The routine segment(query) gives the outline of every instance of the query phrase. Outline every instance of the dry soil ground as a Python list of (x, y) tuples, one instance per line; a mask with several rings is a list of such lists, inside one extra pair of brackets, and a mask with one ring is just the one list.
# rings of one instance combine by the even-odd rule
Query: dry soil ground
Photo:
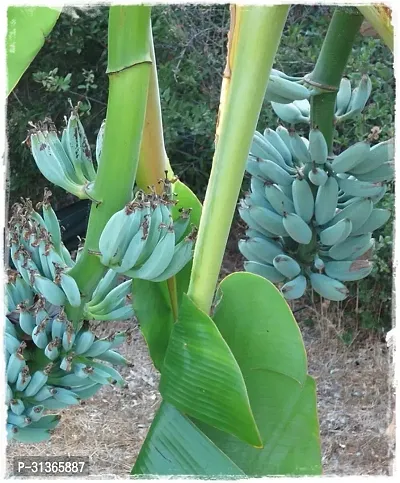
[[(316, 379), (324, 471), (325, 475), (387, 475), (391, 473), (391, 462), (393, 451), (392, 430), (388, 430), (393, 416), (393, 399), (390, 383), (391, 362), (386, 343), (373, 335), (358, 337), (349, 345), (345, 345), (339, 338), (343, 316), (331, 308), (297, 304), (292, 308), (303, 308), (295, 314), (303, 334), (308, 356), (310, 374)], [(14, 456), (35, 455), (81, 455), (90, 456), (90, 474), (97, 479), (102, 477), (127, 478), (160, 402), (158, 390), (158, 374), (153, 367), (144, 342), (137, 327), (134, 327), (132, 343), (122, 346), (121, 351), (134, 365), (121, 371), (127, 382), (126, 388), (105, 387), (94, 397), (80, 406), (61, 411), (62, 419), (50, 442), (28, 446), (14, 443), (7, 448), (8, 463)], [(229, 246), (221, 275), (242, 268), (242, 260), (236, 256), (230, 256)], [(98, 335), (133, 325), (128, 323), (98, 323)]]

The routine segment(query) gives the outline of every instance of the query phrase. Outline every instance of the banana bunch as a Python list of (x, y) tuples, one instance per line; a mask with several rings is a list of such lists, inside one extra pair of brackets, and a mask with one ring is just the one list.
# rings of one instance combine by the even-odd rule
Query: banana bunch
[[(53, 122), (48, 118), (36, 125), (30, 123), (32, 128), (29, 132), (26, 142), (30, 148), (37, 166), (41, 172), (49, 181), (71, 193), (81, 199), (90, 198), (90, 189), (95, 178), (96, 174), (93, 164), (90, 146), (78, 114), (78, 106), (72, 109), (69, 119), (66, 119), (66, 126), (62, 133), (61, 140), (58, 136), (57, 130)], [(104, 134), (104, 126), (99, 131), (99, 144)], [(96, 157), (98, 162), (98, 150), (96, 146)]]
[[(283, 121), (292, 125), (300, 123), (310, 123), (310, 105), (309, 100), (311, 96), (318, 94), (318, 89), (309, 90), (303, 82), (307, 76), (301, 78), (288, 76), (282, 72), (272, 69), (266, 92), (265, 99), (270, 102), (275, 114)], [(369, 76), (365, 74), (361, 78), (357, 86), (353, 90), (350, 81), (347, 77), (342, 78), (337, 94), (335, 106), (335, 121), (340, 122), (356, 117), (362, 112), (370, 96), (372, 88), (372, 84)]]
[(84, 318), (104, 321), (109, 320), (122, 320), (134, 317), (134, 310), (131, 302), (132, 280), (127, 280), (117, 285), (117, 281), (119, 274), (113, 270), (108, 270), (97, 286), (90, 301), (85, 305)]
[[(160, 282), (168, 279), (180, 271), (191, 260), (196, 236), (196, 229), (186, 236), (190, 221), (190, 210), (180, 210), (180, 216), (174, 222), (171, 212), (171, 207), (177, 203), (172, 197), (171, 181), (167, 179), (161, 180), (164, 184), (164, 189), (162, 195), (157, 195), (154, 189), (149, 195), (138, 189), (133, 200), (109, 219), (99, 239), (99, 254), (101, 262), (115, 272), (123, 274), (128, 277)], [(119, 302), (124, 296), (124, 290), (122, 287), (115, 292), (111, 291), (107, 300), (101, 305), (88, 307), (90, 313), (108, 310), (114, 305), (108, 301)]]
[(37, 294), (18, 272), (9, 270), (6, 287), (7, 299), (7, 313), (5, 317), (5, 341), (4, 345), (7, 383), (6, 391), (7, 417), (7, 438), (26, 443), (35, 443), (49, 439), (51, 430), (58, 424), (60, 416), (53, 414), (45, 414), (47, 410), (57, 410), (76, 404), (81, 400), (91, 397), (105, 384), (116, 384), (123, 385), (122, 377), (114, 368), (106, 363), (122, 365), (128, 362), (114, 348), (124, 342), (129, 334), (119, 333), (104, 339), (98, 339), (86, 324), (79, 330), (75, 330), (72, 324), (67, 318), (62, 307), (56, 307), (41, 296)]
[(390, 216), (390, 210), (375, 208), (386, 192), (388, 182), (394, 177), (393, 165), (394, 145), (393, 140), (382, 142), (370, 148), (369, 142), (358, 142), (335, 157), (328, 157), (328, 150), (323, 134), (316, 128), (310, 130), (309, 139), (302, 138), (295, 132), (280, 126), (275, 130), (266, 129), (263, 134), (255, 132), (245, 170), (251, 175), (250, 190), (240, 202), (238, 208), (239, 214), (248, 227), (245, 239), (239, 240), (239, 250), (247, 260), (244, 265), (245, 270), (262, 276), (274, 283), (282, 283), (281, 290), (286, 299), (297, 299), (304, 295), (308, 282), (319, 295), (334, 301), (344, 300), (349, 292), (343, 282), (359, 280), (369, 275), (373, 267), (370, 261), (358, 260), (374, 247), (373, 232), (386, 223)]
[(266, 92), (265, 99), (270, 102), (274, 111), (281, 120), (290, 124), (305, 123), (310, 123), (310, 104), (308, 99), (317, 92), (314, 90), (309, 90), (306, 86), (302, 84), (303, 77), (291, 77), (276, 69), (272, 69)]
[(341, 80), (339, 89), (337, 93), (335, 108), (335, 119), (337, 123), (348, 119), (354, 118), (360, 114), (364, 108), (370, 96), (372, 88), (372, 84), (368, 75), (363, 75), (357, 86), (353, 90), (350, 81), (347, 77), (342, 78)]
[(23, 200), (19, 203), (14, 204), (12, 208), (12, 214), (9, 224), (9, 239), (12, 262), (26, 284), (33, 289), (35, 293), (43, 297), (50, 303), (57, 306), (63, 305), (67, 302), (74, 307), (79, 307), (81, 300), (79, 289), (75, 281), (68, 273), (69, 269), (74, 265), (68, 251), (62, 242), (60, 228), (57, 218), (49, 202), (50, 192), (46, 189), (44, 200), (41, 204), (43, 208), (43, 217), (35, 211), (30, 200)]

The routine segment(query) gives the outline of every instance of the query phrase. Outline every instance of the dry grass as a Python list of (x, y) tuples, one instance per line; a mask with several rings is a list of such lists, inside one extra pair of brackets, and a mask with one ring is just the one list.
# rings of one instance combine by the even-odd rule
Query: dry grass
[[(386, 431), (391, 419), (388, 376), (389, 370), (389, 355), (385, 344), (378, 340), (368, 339), (348, 347), (339, 340), (334, 331), (325, 329), (322, 335), (317, 325), (310, 327), (300, 323), (308, 355), (310, 374), (316, 379), (317, 385), (324, 472), (331, 475), (389, 475), (391, 452)], [(122, 352), (134, 365), (121, 371), (127, 382), (126, 388), (105, 387), (94, 397), (79, 406), (61, 411), (62, 419), (50, 442), (34, 445), (11, 444), (7, 449), (8, 460), (16, 456), (39, 455), (84, 455), (90, 457), (90, 470), (93, 477), (127, 477), (146, 435), (161, 398), (157, 390), (158, 376), (148, 356), (146, 345), (136, 327), (131, 345), (123, 345)], [(313, 308), (302, 311), (302, 320), (317, 316)], [(111, 329), (111, 323), (100, 326), (104, 332)]]

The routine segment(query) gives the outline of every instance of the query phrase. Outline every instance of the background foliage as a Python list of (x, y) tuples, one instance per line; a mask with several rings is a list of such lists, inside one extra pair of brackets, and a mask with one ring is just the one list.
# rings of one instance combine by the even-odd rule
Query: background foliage
[[(201, 199), (204, 195), (212, 160), (216, 115), (218, 109), (221, 78), (225, 62), (226, 36), (229, 24), (229, 10), (227, 5), (191, 6), (155, 6), (152, 15), (167, 152), (175, 172)], [(28, 121), (37, 121), (49, 114), (60, 129), (68, 109), (68, 97), (74, 102), (81, 101), (82, 121), (94, 147), (97, 132), (105, 115), (108, 83), (105, 73), (107, 58), (107, 29), (108, 13), (105, 6), (90, 10), (66, 8), (44, 46), (8, 100), (9, 182), (10, 204), (21, 196), (30, 196), (35, 202), (40, 199), (46, 182), (37, 170), (28, 149), (20, 143), (25, 139)], [(355, 84), (364, 72), (370, 74), (373, 85), (373, 93), (362, 118), (338, 127), (335, 148), (338, 152), (362, 138), (375, 126), (380, 126), (383, 140), (393, 135), (394, 103), (394, 78), (392, 54), (379, 39), (359, 35), (347, 68), (347, 74)], [(276, 68), (293, 75), (303, 75), (312, 69), (318, 55), (332, 12), (332, 7), (295, 5), (291, 8), (275, 64)], [(391, 323), (392, 258), (392, 224), (390, 221), (382, 230), (375, 257), (377, 263), (372, 275), (352, 288), (358, 301), (361, 324), (373, 329), (387, 329)], [(258, 127), (261, 131), (267, 126), (275, 127), (278, 119), (266, 102), (261, 113)], [(59, 190), (53, 189), (58, 206), (69, 204), (72, 200)], [(382, 206), (392, 208), (394, 204), (394, 196), (392, 188), (382, 201)]]

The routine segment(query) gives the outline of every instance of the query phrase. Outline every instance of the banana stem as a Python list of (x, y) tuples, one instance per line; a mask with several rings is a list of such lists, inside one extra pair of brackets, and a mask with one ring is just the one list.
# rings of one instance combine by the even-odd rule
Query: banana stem
[(153, 39), (152, 33), (150, 28), (150, 50), (152, 63), (151, 68), (150, 78), (143, 135), (141, 143), (139, 162), (136, 178), (136, 182), (139, 188), (146, 191), (148, 186), (155, 185), (156, 190), (160, 192), (163, 186), (157, 184), (158, 180), (165, 177), (165, 171), (167, 170), (171, 176), (173, 175), (165, 149), (163, 131), (158, 79)]
[(289, 5), (268, 7), (244, 7), (234, 6), (231, 10), (231, 25), (228, 41), (228, 50), (227, 61), (221, 93), (221, 101), (217, 124), (215, 153), (198, 233), (188, 294), (195, 304), (206, 313), (210, 311), (224, 253), (244, 173), (246, 161), (264, 97), (273, 61), (278, 47), (288, 11)]
[(151, 67), (150, 34), (150, 7), (136, 6), (110, 6), (109, 21), (108, 66), (107, 73), (109, 77), (109, 90), (105, 131), (101, 161), (92, 192), (93, 196), (98, 202), (92, 204), (84, 250), (77, 263), (70, 272), (77, 282), (82, 294), (82, 305), (79, 309), (66, 306), (67, 316), (76, 325), (82, 317), (83, 306), (101, 278), (105, 270), (97, 255), (99, 239), (104, 227), (111, 216), (125, 205), (131, 198), (138, 164), (141, 140), (144, 122)]
[[(154, 186), (156, 191), (160, 193), (162, 190), (162, 184), (158, 184), (159, 180), (165, 177), (165, 171), (168, 171), (168, 176), (173, 177), (173, 172), (166, 153), (164, 142), (162, 118), (156, 62), (153, 38), (152, 33), (150, 28), (149, 39), (150, 37), (150, 49), (152, 62), (149, 85), (143, 134), (141, 142), (139, 162), (136, 177), (136, 184), (141, 190), (148, 191), (148, 186)], [(174, 320), (177, 320), (178, 314), (178, 305), (176, 281), (174, 276), (167, 281), (167, 284)]]
[(333, 145), (334, 114), (336, 95), (356, 36), (359, 31), (363, 18), (357, 8), (351, 7), (337, 7), (334, 13), (331, 21), (313, 72), (307, 77), (306, 81), (311, 85), (326, 91), (311, 98), (311, 127), (318, 127), (324, 135), (328, 146), (329, 153), (331, 156)]

